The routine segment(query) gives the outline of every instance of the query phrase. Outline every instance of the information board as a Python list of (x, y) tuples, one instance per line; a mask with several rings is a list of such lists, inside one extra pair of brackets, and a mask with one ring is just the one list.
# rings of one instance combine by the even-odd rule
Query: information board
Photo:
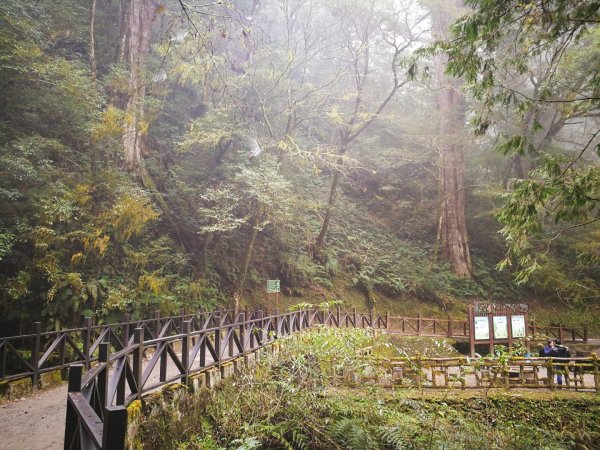
[(278, 280), (267, 280), (267, 293), (279, 293), (280, 291), (280, 280), (276, 279)]
[(494, 339), (508, 339), (508, 325), (506, 316), (494, 316), (493, 319)]
[(474, 316), (474, 334), (475, 340), (489, 340), (490, 337), (489, 322), (488, 316)]
[(512, 338), (522, 338), (526, 336), (526, 332), (525, 319), (524, 315), (513, 315), (511, 318)]

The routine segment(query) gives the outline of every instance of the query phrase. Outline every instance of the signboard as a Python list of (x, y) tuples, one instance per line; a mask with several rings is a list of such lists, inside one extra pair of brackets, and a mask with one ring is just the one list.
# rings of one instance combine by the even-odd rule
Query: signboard
[(280, 291), (280, 280), (276, 279), (278, 280), (267, 280), (267, 293), (279, 293)]
[(500, 304), (484, 302), (475, 302), (473, 305), (475, 315), (476, 314), (506, 313), (522, 313), (528, 311), (528, 305), (524, 304)]
[(474, 319), (474, 334), (475, 340), (489, 340), (490, 336), (489, 324), (489, 320), (487, 316), (476, 316), (472, 319)]
[(493, 319), (494, 339), (508, 339), (508, 329), (507, 316), (494, 316)]
[(526, 332), (525, 319), (524, 315), (513, 315), (511, 318), (512, 338), (522, 338), (526, 336)]

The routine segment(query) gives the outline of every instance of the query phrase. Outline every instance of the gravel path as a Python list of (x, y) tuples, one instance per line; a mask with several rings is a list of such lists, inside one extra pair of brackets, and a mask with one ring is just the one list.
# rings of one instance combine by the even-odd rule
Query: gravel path
[(67, 394), (67, 387), (66, 383), (59, 387), (39, 392), (31, 396), (0, 404), (0, 450), (50, 450), (61, 449), (63, 445)]

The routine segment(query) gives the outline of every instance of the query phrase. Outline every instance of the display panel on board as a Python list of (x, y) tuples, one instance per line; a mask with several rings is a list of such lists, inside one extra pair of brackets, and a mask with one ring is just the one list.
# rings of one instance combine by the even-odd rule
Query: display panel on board
[(474, 316), (474, 332), (475, 340), (489, 340), (490, 337), (489, 322), (488, 316)]
[(525, 319), (524, 315), (513, 315), (511, 318), (512, 338), (522, 338), (526, 336), (526, 332)]
[(493, 319), (494, 339), (508, 339), (508, 325), (506, 316), (494, 316)]

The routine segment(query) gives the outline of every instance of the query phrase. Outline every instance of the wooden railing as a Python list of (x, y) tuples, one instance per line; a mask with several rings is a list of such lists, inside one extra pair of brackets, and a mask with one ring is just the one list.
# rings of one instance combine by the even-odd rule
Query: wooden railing
[[(386, 315), (385, 320), (387, 323), (387, 327), (392, 333), (401, 335), (414, 336), (446, 337), (459, 339), (464, 338), (469, 339), (469, 324), (467, 320), (461, 320), (453, 319), (450, 315), (446, 318), (426, 318), (418, 314), (417, 317), (405, 317)], [(562, 325), (549, 326), (536, 324), (533, 320), (527, 326), (527, 336), (543, 336), (549, 338), (559, 339), (563, 342), (588, 342), (588, 332), (586, 327), (578, 328), (573, 328)]]
[[(495, 358), (487, 357), (474, 359), (466, 357), (438, 358), (404, 358), (386, 359), (378, 361), (383, 369), (383, 379), (387, 384), (425, 388), (451, 388), (472, 389), (500, 388), (555, 389), (600, 392), (600, 359), (593, 353), (591, 357), (551, 358), (526, 357)], [(562, 384), (557, 381), (560, 375)]]
[[(148, 339), (182, 333), (184, 322), (191, 320), (195, 323), (200, 322), (211, 324), (215, 323), (215, 317), (219, 315), (219, 320), (227, 320), (234, 311), (224, 310), (212, 312), (199, 312), (195, 314), (187, 314), (182, 310), (178, 316), (162, 317), (157, 311), (152, 319), (133, 320), (126, 314), (122, 322), (99, 325), (94, 325), (92, 318), (86, 318), (82, 327), (68, 329), (57, 331), (41, 332), (41, 322), (35, 322), (32, 333), (23, 335), (0, 338), (0, 381), (8, 381), (28, 377), (32, 379), (34, 388), (38, 387), (41, 374), (59, 369), (65, 369), (74, 364), (81, 363), (87, 370), (98, 358), (100, 342), (109, 342), (114, 349), (121, 350), (127, 347), (131, 342), (135, 328), (143, 328)], [(259, 311), (245, 311), (246, 317), (253, 317), (260, 313)]]
[(551, 338), (559, 339), (563, 342), (588, 342), (589, 339), (587, 327), (579, 328), (573, 328), (562, 325), (549, 326), (539, 325), (532, 321), (529, 324), (528, 333), (533, 336), (542, 335)]
[(454, 338), (468, 338), (469, 334), (468, 321), (464, 320), (457, 320), (449, 316), (445, 319), (439, 318), (423, 318), (420, 314), (414, 317), (387, 316), (388, 322), (388, 327), (393, 333), (398, 334), (416, 336), (434, 336)]
[[(126, 340), (126, 344), (115, 349), (109, 354), (112, 344), (108, 342), (110, 331), (105, 332), (104, 337), (107, 341), (98, 343), (98, 362), (84, 375), (84, 364), (74, 364), (70, 368), (64, 449), (123, 449), (127, 425), (127, 406), (147, 393), (169, 383), (176, 382), (189, 385), (193, 377), (265, 347), (278, 338), (290, 335), (316, 325), (359, 328), (387, 328), (386, 317), (372, 313), (363, 314), (354, 312), (303, 310), (264, 316), (260, 311), (255, 313), (241, 312), (205, 313), (182, 321), (180, 330), (166, 322), (159, 334), (147, 336), (145, 322), (135, 328), (131, 339)], [(145, 360), (144, 355), (151, 355)]]
[[(44, 373), (67, 368), (73, 364), (82, 364), (88, 370), (98, 359), (100, 342), (109, 342), (114, 350), (122, 350), (132, 343), (135, 328), (143, 328), (147, 339), (182, 334), (184, 323), (191, 320), (194, 324), (201, 323), (211, 326), (216, 325), (216, 320), (232, 323), (233, 310), (225, 310), (187, 314), (182, 310), (179, 315), (163, 317), (157, 311), (152, 319), (132, 320), (127, 314), (121, 322), (96, 326), (91, 318), (86, 318), (82, 327), (57, 331), (41, 332), (41, 323), (36, 322), (30, 334), (0, 338), (0, 382), (31, 377), (33, 388), (40, 387), (40, 376)], [(416, 336), (435, 336), (462, 339), (469, 339), (469, 326), (467, 321), (453, 319), (449, 316), (445, 318), (403, 317), (386, 314), (349, 312), (342, 312), (338, 309), (328, 313), (333, 326), (372, 327), (376, 329), (386, 329), (394, 334)], [(588, 338), (587, 330), (570, 328), (561, 325), (555, 326), (541, 326), (532, 322), (528, 326), (528, 335), (541, 335), (560, 339), (564, 342), (587, 342)], [(261, 317), (267, 315), (262, 311), (245, 310), (244, 315), (248, 319)]]
[[(53, 332), (41, 332), (41, 323), (35, 323), (33, 334), (0, 338), (0, 379), (4, 380), (31, 377), (35, 387), (44, 372), (70, 367), (64, 449), (123, 449), (127, 425), (127, 406), (147, 393), (175, 381), (189, 385), (191, 378), (263, 348), (276, 340), (316, 325), (339, 327), (384, 329), (392, 333), (404, 335), (469, 338), (468, 321), (433, 318), (392, 316), (388, 314), (344, 312), (338, 308), (333, 311), (305, 310), (291, 312), (266, 314), (262, 311), (241, 311), (225, 310), (187, 314), (182, 310), (178, 316), (162, 317), (157, 312), (152, 319), (132, 320), (127, 316), (123, 322), (104, 325), (94, 325), (91, 319), (86, 319), (83, 327)], [(561, 327), (541, 327), (531, 324), (529, 332), (570, 340), (587, 340), (587, 332)], [(452, 379), (451, 372), (458, 370), (459, 374), (470, 369), (460, 362), (457, 369), (443, 369), (444, 365), (430, 368), (432, 374), (446, 373), (446, 379)], [(593, 367), (596, 390), (599, 382), (598, 362), (585, 360), (584, 368)], [(547, 368), (551, 375), (560, 362)], [(397, 363), (391, 373), (397, 373), (401, 364)], [(505, 372), (494, 372), (506, 378)], [(23, 349), (31, 349), (28, 356)], [(430, 379), (436, 384), (436, 376)]]

